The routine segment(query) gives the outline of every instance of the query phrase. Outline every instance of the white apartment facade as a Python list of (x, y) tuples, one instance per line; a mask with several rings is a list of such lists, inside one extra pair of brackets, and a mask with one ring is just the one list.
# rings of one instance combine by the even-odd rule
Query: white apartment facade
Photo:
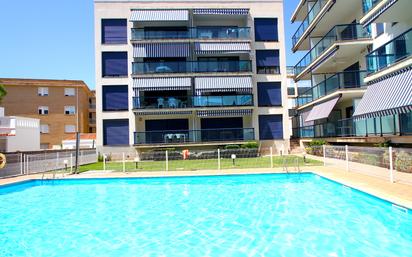
[(235, 1), (173, 0), (147, 1), (95, 0), (96, 102), (97, 147), (103, 151), (115, 148), (143, 149), (157, 147), (201, 147), (207, 145), (211, 147), (226, 144), (240, 144), (250, 141), (259, 141), (261, 146), (273, 146), (276, 150), (288, 149), (290, 135), (287, 102), (286, 67), (282, 0), (241, 0)]
[(332, 143), (367, 143), (371, 144), (388, 142), (406, 144), (412, 144), (412, 91), (411, 61), (412, 47), (412, 18), (405, 10), (412, 10), (412, 2), (408, 0), (323, 0), (313, 1), (301, 0), (292, 17), (291, 22), (302, 22), (292, 39), (294, 51), (307, 51), (306, 55), (294, 66), (294, 78), (298, 83), (308, 79), (311, 83), (311, 88), (299, 94), (297, 99), (296, 114), (293, 120), (293, 137), (302, 141), (321, 138)]

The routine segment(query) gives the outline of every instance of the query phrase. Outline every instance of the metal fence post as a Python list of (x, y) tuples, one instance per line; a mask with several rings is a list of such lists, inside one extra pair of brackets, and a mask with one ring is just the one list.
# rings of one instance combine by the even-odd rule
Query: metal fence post
[(220, 153), (220, 149), (217, 150), (218, 164), (218, 170), (221, 170), (221, 160)]
[(20, 171), (22, 176), (24, 173), (24, 168), (23, 163), (24, 165), (23, 159), (23, 155), (24, 157), (23, 153), (20, 153)]
[(270, 168), (273, 168), (273, 147), (270, 147)]
[(55, 170), (58, 170), (59, 164), (59, 152), (56, 152), (56, 166)]
[(106, 168), (106, 156), (104, 153), (103, 158), (103, 169), (105, 172)]
[(166, 170), (167, 172), (169, 168), (168, 165), (168, 152), (166, 149), (165, 153), (165, 157), (166, 163), (165, 162), (166, 166)]
[(326, 145), (321, 146), (323, 147), (323, 158), (324, 166), (326, 166)]
[(348, 145), (345, 145), (345, 149), (346, 163), (346, 171), (349, 171), (349, 158)]
[(70, 173), (74, 172), (73, 171), (73, 153), (70, 153)]
[(122, 156), (122, 158), (123, 172), (126, 172), (125, 161), (125, 154), (123, 151)]
[(394, 177), (393, 162), (393, 154), (392, 147), (389, 147), (389, 156), (390, 172), (390, 182), (393, 183), (394, 183)]

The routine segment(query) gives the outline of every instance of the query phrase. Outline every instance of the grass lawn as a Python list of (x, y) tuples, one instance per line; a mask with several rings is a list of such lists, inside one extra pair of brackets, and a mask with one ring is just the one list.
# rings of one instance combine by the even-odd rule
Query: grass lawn
[[(205, 159), (203, 160), (177, 160), (169, 161), (169, 171), (190, 170), (209, 170), (218, 169), (218, 159)], [(235, 160), (235, 166), (231, 159), (221, 159), (221, 169), (230, 169), (237, 168), (235, 169), (250, 168), (270, 168), (270, 157), (258, 157), (256, 158), (239, 158)], [(130, 172), (143, 171), (162, 171), (166, 170), (166, 165), (165, 161), (143, 161), (138, 163), (138, 168), (134, 162), (126, 162), (126, 171)], [(319, 161), (310, 159), (306, 159), (306, 164), (302, 157), (290, 156), (285, 157), (288, 166), (292, 167), (296, 166), (296, 158), (298, 158), (300, 166), (314, 166), (323, 164)], [(91, 170), (103, 170), (103, 165), (102, 161), (97, 163), (80, 166), (80, 172), (83, 172)], [(106, 170), (123, 171), (123, 166), (122, 162), (106, 162)], [(284, 158), (276, 155), (273, 159), (273, 167), (283, 167)]]

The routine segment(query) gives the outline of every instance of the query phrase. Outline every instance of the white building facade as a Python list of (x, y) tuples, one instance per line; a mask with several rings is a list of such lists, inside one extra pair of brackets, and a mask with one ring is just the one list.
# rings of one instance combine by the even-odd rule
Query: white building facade
[(296, 114), (293, 120), (293, 137), (300, 139), (322, 138), (332, 143), (383, 143), (388, 141), (401, 144), (412, 144), (412, 86), (411, 67), (412, 41), (411, 36), (412, 18), (406, 11), (412, 9), (412, 0), (321, 0), (313, 1), (301, 0), (292, 17), (292, 22), (302, 22), (292, 39), (294, 51), (307, 51), (306, 55), (294, 66), (294, 77), (297, 82), (307, 80), (311, 81), (311, 88), (299, 94), (296, 107)]
[(272, 146), (279, 150), (288, 148), (290, 134), (288, 120), (285, 49), (284, 45), (283, 0), (217, 1), (189, 0), (173, 1), (169, 0), (147, 1), (95, 0), (96, 99), (97, 145), (98, 149), (127, 148), (209, 146), (227, 144), (238, 144), (256, 140), (263, 146)]

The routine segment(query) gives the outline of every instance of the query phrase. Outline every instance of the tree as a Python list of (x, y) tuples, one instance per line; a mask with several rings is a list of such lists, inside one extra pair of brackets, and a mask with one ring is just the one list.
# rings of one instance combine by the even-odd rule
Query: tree
[(7, 94), (7, 92), (4, 86), (5, 85), (1, 85), (0, 83), (0, 103), (1, 103), (3, 99)]

